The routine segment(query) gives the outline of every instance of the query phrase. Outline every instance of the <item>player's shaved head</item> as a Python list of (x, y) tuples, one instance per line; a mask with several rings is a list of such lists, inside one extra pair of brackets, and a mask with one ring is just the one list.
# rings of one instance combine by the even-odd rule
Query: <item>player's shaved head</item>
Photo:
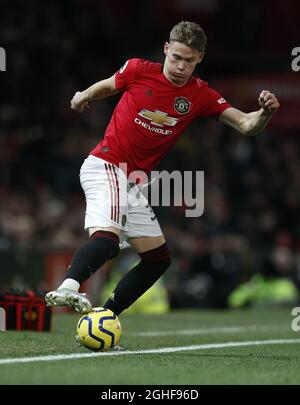
[(191, 48), (198, 50), (200, 52), (204, 52), (207, 44), (207, 39), (206, 35), (203, 30), (199, 25), (194, 22), (185, 21), (181, 21), (173, 27), (170, 33), (170, 37), (169, 42), (174, 41), (180, 42)]

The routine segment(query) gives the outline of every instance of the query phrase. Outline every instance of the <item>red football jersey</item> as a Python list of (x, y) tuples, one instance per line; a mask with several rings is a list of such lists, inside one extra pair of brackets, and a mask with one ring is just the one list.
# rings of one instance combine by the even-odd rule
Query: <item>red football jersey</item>
[(130, 59), (125, 64), (115, 75), (116, 88), (123, 93), (115, 109), (103, 139), (90, 153), (118, 166), (122, 163), (127, 163), (128, 175), (135, 170), (141, 170), (147, 173), (154, 169), (161, 160), (169, 151), (187, 126), (198, 117), (216, 117), (231, 105), (219, 93), (209, 87), (206, 82), (193, 76), (184, 86), (180, 87), (175, 86), (164, 76), (162, 64), (139, 59)]

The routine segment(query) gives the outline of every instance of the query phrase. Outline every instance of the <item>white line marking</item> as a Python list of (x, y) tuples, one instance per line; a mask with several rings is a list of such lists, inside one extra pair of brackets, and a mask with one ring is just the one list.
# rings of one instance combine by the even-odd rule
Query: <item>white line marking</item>
[(141, 354), (142, 355), (152, 354), (171, 353), (186, 351), (214, 349), (235, 347), (239, 347), (263, 345), (286, 344), (300, 344), (300, 339), (274, 339), (272, 340), (250, 341), (219, 343), (194, 345), (177, 347), (169, 347), (153, 349), (130, 351), (131, 350), (116, 352), (112, 351), (110, 352), (88, 353), (78, 353), (57, 355), (53, 355), (32, 357), (14, 358), (0, 359), (0, 365), (7, 364), (29, 363), (43, 361), (50, 361), (71, 360), (75, 359), (99, 357), (110, 356), (117, 356)]
[(181, 330), (165, 331), (159, 331), (139, 332), (127, 333), (127, 335), (149, 337), (161, 336), (178, 335), (196, 335), (216, 333), (233, 333), (257, 331), (285, 330), (289, 330), (290, 324), (285, 327), (276, 325), (262, 326), (254, 325), (246, 327), (236, 326), (228, 327), (208, 328), (186, 329)]

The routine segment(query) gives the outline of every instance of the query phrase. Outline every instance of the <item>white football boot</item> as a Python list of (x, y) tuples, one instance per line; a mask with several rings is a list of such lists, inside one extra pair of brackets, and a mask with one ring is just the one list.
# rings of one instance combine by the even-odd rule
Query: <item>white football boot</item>
[(66, 288), (61, 288), (54, 291), (49, 292), (45, 295), (45, 299), (47, 306), (67, 306), (79, 313), (89, 313), (92, 309), (92, 305), (88, 299), (85, 293), (80, 293), (70, 289)]

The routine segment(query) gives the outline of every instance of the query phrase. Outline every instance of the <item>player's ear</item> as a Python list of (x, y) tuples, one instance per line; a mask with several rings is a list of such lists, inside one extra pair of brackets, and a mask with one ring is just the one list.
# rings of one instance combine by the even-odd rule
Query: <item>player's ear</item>
[(169, 48), (169, 43), (167, 42), (165, 42), (164, 47), (164, 54), (167, 55), (167, 52)]
[(205, 54), (205, 52), (199, 52), (198, 61), (197, 59), (197, 64), (201, 63)]

